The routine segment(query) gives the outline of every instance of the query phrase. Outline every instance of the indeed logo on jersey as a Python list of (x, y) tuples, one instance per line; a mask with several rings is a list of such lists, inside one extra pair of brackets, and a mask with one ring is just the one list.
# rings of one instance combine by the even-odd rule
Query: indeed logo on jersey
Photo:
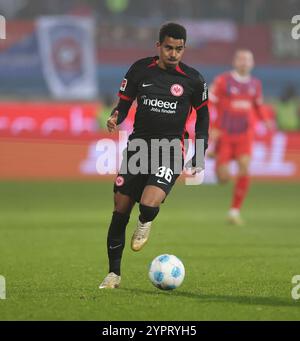
[(156, 98), (152, 99), (148, 98), (145, 96), (141, 96), (142, 101), (144, 105), (149, 106), (151, 107), (150, 111), (161, 113), (171, 114), (175, 114), (176, 112), (178, 101), (174, 102), (172, 102), (160, 100)]

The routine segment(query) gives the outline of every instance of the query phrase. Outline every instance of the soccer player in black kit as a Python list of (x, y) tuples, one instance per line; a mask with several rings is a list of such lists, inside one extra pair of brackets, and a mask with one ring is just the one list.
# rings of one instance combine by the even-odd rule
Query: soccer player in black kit
[[(116, 178), (114, 186), (114, 209), (107, 237), (107, 247), (109, 262), (109, 272), (98, 288), (118, 288), (121, 280), (120, 272), (121, 260), (125, 242), (125, 232), (133, 206), (138, 202), (140, 214), (138, 220), (137, 227), (132, 237), (131, 244), (132, 250), (139, 251), (148, 240), (152, 222), (159, 212), (160, 206), (170, 191), (180, 173), (174, 171), (176, 155), (170, 156), (170, 164), (165, 165), (160, 152), (158, 168), (153, 172), (133, 174), (129, 171), (121, 172), (128, 164), (130, 157), (135, 153), (129, 150), (130, 143), (136, 139), (143, 139), (149, 146), (154, 139), (158, 141), (163, 139), (181, 141), (185, 133), (185, 124), (193, 106), (196, 110), (197, 116), (195, 127), (195, 138), (204, 140), (204, 148), (195, 149), (195, 153), (189, 164), (194, 175), (198, 170), (197, 162), (198, 158), (197, 153), (205, 153), (208, 141), (209, 116), (207, 104), (207, 86), (201, 74), (197, 71), (181, 62), (184, 53), (186, 40), (186, 31), (184, 27), (175, 23), (167, 23), (161, 27), (159, 34), (159, 41), (156, 45), (159, 51), (159, 56), (145, 58), (137, 61), (132, 65), (122, 81), (119, 93), (119, 102), (107, 122), (108, 131), (113, 132), (116, 128), (126, 117), (133, 101), (137, 99), (137, 107), (133, 131), (129, 138), (127, 149), (122, 153), (127, 152), (127, 158), (124, 157), (119, 174)], [(148, 160), (151, 161), (149, 150)], [(179, 165), (183, 169), (183, 163)]]

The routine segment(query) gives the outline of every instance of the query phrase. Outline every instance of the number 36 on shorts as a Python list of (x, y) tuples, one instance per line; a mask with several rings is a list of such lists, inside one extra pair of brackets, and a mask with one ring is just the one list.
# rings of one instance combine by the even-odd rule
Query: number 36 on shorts
[(155, 175), (160, 178), (163, 178), (170, 183), (172, 180), (172, 178), (174, 173), (171, 168), (168, 168), (164, 166), (162, 166), (158, 168), (158, 171)]

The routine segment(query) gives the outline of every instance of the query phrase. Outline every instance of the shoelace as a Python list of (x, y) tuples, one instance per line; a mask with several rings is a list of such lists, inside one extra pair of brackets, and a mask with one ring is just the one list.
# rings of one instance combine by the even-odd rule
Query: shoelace
[(114, 274), (108, 274), (104, 280), (102, 284), (105, 285), (109, 283), (111, 279), (114, 279), (115, 278)]
[(137, 238), (142, 239), (140, 238), (145, 238), (149, 230), (148, 228), (144, 228), (140, 227), (137, 232)]

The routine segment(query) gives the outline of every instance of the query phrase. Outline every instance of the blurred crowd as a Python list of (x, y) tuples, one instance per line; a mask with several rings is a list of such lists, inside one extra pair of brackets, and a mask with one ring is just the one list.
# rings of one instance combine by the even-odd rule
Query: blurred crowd
[[(51, 97), (39, 68), (41, 63), (36, 60), (36, 43), (34, 39), (35, 20), (42, 16), (53, 16), (67, 14), (94, 18), (96, 25), (95, 38), (96, 46), (97, 82), (103, 107), (101, 126), (105, 126), (106, 118), (109, 114), (119, 82), (130, 63), (145, 54), (154, 53), (152, 46), (157, 38), (157, 29), (163, 22), (173, 20), (186, 21), (190, 26), (188, 42), (191, 53), (187, 54), (187, 63), (200, 68), (209, 83), (219, 73), (229, 69), (233, 51), (242, 44), (254, 52), (258, 73), (255, 75), (263, 81), (267, 102), (274, 110), (278, 128), (287, 131), (300, 130), (300, 108), (299, 91), (300, 79), (297, 73), (300, 69), (299, 46), (290, 37), (291, 18), (300, 11), (300, 0), (213, 0), (153, 0), (149, 1), (131, 0), (53, 0), (49, 1), (31, 0), (0, 0), (0, 14), (16, 25), (10, 25), (12, 39), (0, 42), (0, 76), (2, 80), (0, 91), (3, 98), (20, 96), (35, 97)], [(227, 28), (230, 35), (220, 36), (219, 24)], [(211, 33), (210, 37), (204, 34), (198, 23), (206, 24), (205, 29)], [(32, 67), (32, 71), (23, 65), (25, 60)], [(8, 59), (16, 64), (6, 64)], [(28, 31), (27, 37), (23, 38), (23, 33)], [(213, 32), (210, 31), (211, 25), (215, 25)]]
[(213, 19), (220, 18), (231, 19), (237, 22), (244, 23), (257, 23), (272, 20), (284, 20), (296, 14), (299, 9), (299, 0), (256, 0), (212, 0), (208, 1), (204, 0), (153, 0), (149, 1), (131, 0), (54, 0), (50, 1), (30, 0), (0, 0), (0, 12), (9, 18), (33, 18), (39, 15), (52, 15), (72, 13), (87, 15), (91, 14), (103, 20), (110, 20), (117, 19), (128, 20), (151, 19), (159, 23), (162, 20), (171, 18), (176, 19), (187, 17), (195, 19)]

